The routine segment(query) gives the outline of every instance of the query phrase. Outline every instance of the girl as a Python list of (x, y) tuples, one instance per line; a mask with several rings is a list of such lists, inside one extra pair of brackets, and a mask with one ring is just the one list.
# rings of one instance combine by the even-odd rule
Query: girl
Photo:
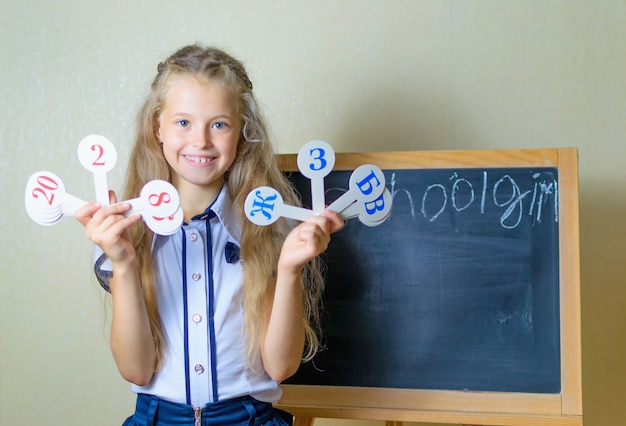
[(271, 407), (281, 394), (278, 384), (296, 372), (302, 359), (309, 360), (318, 349), (319, 305), (323, 285), (317, 256), (327, 248), (331, 233), (343, 227), (341, 216), (329, 211), (311, 218), (290, 230), (284, 220), (267, 227), (255, 226), (244, 217), (244, 199), (251, 190), (263, 184), (277, 189), (288, 204), (297, 204), (297, 196), (274, 162), (274, 154), (252, 90), (252, 85), (242, 64), (221, 50), (193, 45), (184, 47), (160, 64), (151, 91), (139, 113), (137, 135), (129, 166), (124, 199), (137, 198), (144, 184), (153, 179), (169, 180), (178, 190), (185, 220), (181, 229), (171, 236), (153, 235), (136, 214), (125, 218), (124, 214), (131, 206), (124, 202), (116, 204), (115, 194), (110, 194), (111, 206), (90, 203), (76, 213), (88, 236), (104, 253), (96, 262), (96, 273), (104, 287), (112, 293), (113, 311), (110, 341), (114, 359), (122, 376), (133, 384), (133, 390), (138, 394), (135, 414), (125, 421), (124, 425), (291, 425), (291, 417)]

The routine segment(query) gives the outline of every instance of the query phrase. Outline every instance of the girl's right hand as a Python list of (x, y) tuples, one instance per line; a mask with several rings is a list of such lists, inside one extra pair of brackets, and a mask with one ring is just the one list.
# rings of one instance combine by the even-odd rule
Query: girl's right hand
[(131, 262), (135, 260), (135, 251), (131, 241), (128, 229), (141, 219), (141, 215), (138, 214), (127, 217), (122, 214), (131, 208), (130, 204), (122, 202), (116, 205), (117, 201), (114, 191), (109, 191), (110, 206), (103, 206), (97, 202), (87, 204), (76, 211), (74, 215), (79, 222), (85, 227), (87, 237), (101, 248), (107, 256), (113, 263)]

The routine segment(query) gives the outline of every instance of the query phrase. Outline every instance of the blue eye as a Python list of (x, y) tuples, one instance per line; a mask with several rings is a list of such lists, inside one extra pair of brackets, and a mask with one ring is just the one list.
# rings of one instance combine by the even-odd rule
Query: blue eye
[(227, 124), (223, 122), (217, 122), (213, 124), (213, 128), (218, 129), (223, 129), (227, 127)]
[(188, 120), (180, 120), (176, 122), (178, 123), (177, 124), (181, 127), (186, 127), (190, 125), (188, 124), (190, 124)]

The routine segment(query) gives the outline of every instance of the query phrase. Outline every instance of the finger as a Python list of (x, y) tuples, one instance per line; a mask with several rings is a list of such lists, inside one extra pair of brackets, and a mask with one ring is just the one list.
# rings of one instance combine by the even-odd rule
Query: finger
[(330, 228), (330, 224), (329, 219), (324, 216), (314, 215), (315, 216), (310, 216), (307, 220), (302, 223), (303, 226), (317, 227), (321, 229), (324, 233), (329, 233)]
[(100, 216), (101, 220), (109, 216), (114, 215), (123, 215), (127, 211), (131, 209), (131, 204), (127, 202), (122, 202), (107, 206), (103, 206), (94, 216)]
[(109, 223), (110, 224), (115, 223), (122, 220), (126, 218), (141, 218), (141, 213), (136, 213), (129, 215), (124, 213), (132, 207), (128, 206), (124, 206), (116, 205), (111, 207), (105, 206), (93, 216), (99, 216), (100, 222), (103, 224)]
[(304, 229), (309, 230), (316, 233), (325, 234), (330, 234), (330, 220), (323, 216), (312, 216), (305, 221), (301, 224), (301, 228)]
[(110, 215), (102, 222), (87, 228), (87, 234), (90, 239), (102, 247), (115, 242), (119, 240), (126, 231), (134, 224), (141, 219), (141, 215), (135, 215), (127, 217), (119, 215)]
[(300, 240), (307, 242), (313, 241), (322, 242), (324, 239), (324, 233), (321, 229), (317, 228), (302, 228), (298, 235)]
[(98, 201), (93, 203), (89, 203), (81, 207), (74, 212), (74, 217), (85, 227), (91, 219), (94, 214), (101, 208), (101, 205)]
[(343, 218), (339, 213), (329, 210), (325, 209), (323, 212), (323, 216), (330, 220), (330, 234), (340, 230), (345, 226), (345, 222)]
[(103, 223), (103, 228), (107, 229), (110, 234), (115, 235), (121, 235), (129, 228), (140, 220), (141, 220), (141, 215), (133, 215), (128, 217), (116, 215), (117, 216), (111, 216), (107, 219), (106, 223)]
[[(93, 215), (89, 217), (85, 225), (87, 232), (87, 236), (94, 241), (106, 238), (105, 234), (111, 235), (120, 234), (131, 225), (140, 219), (141, 215), (133, 215), (126, 218), (123, 214), (124, 211), (128, 210), (131, 206), (117, 205), (113, 205), (111, 206), (104, 206), (98, 209)], [(110, 228), (124, 219), (131, 219), (130, 221), (124, 222), (111, 232)], [(121, 227), (122, 230), (117, 230)]]
[(325, 227), (315, 226), (308, 227), (303, 229), (300, 235), (300, 237), (306, 244), (315, 248), (318, 253), (326, 249), (330, 241), (330, 234), (327, 229), (323, 229), (328, 227), (326, 222)]
[(115, 192), (113, 190), (109, 190), (109, 200), (110, 204), (114, 204), (117, 203), (117, 198)]

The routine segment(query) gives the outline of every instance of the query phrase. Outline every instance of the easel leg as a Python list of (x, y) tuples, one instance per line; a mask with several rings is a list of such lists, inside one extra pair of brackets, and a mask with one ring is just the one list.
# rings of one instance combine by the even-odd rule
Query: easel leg
[(316, 419), (309, 417), (295, 417), (294, 420), (293, 426), (313, 426), (314, 420)]

